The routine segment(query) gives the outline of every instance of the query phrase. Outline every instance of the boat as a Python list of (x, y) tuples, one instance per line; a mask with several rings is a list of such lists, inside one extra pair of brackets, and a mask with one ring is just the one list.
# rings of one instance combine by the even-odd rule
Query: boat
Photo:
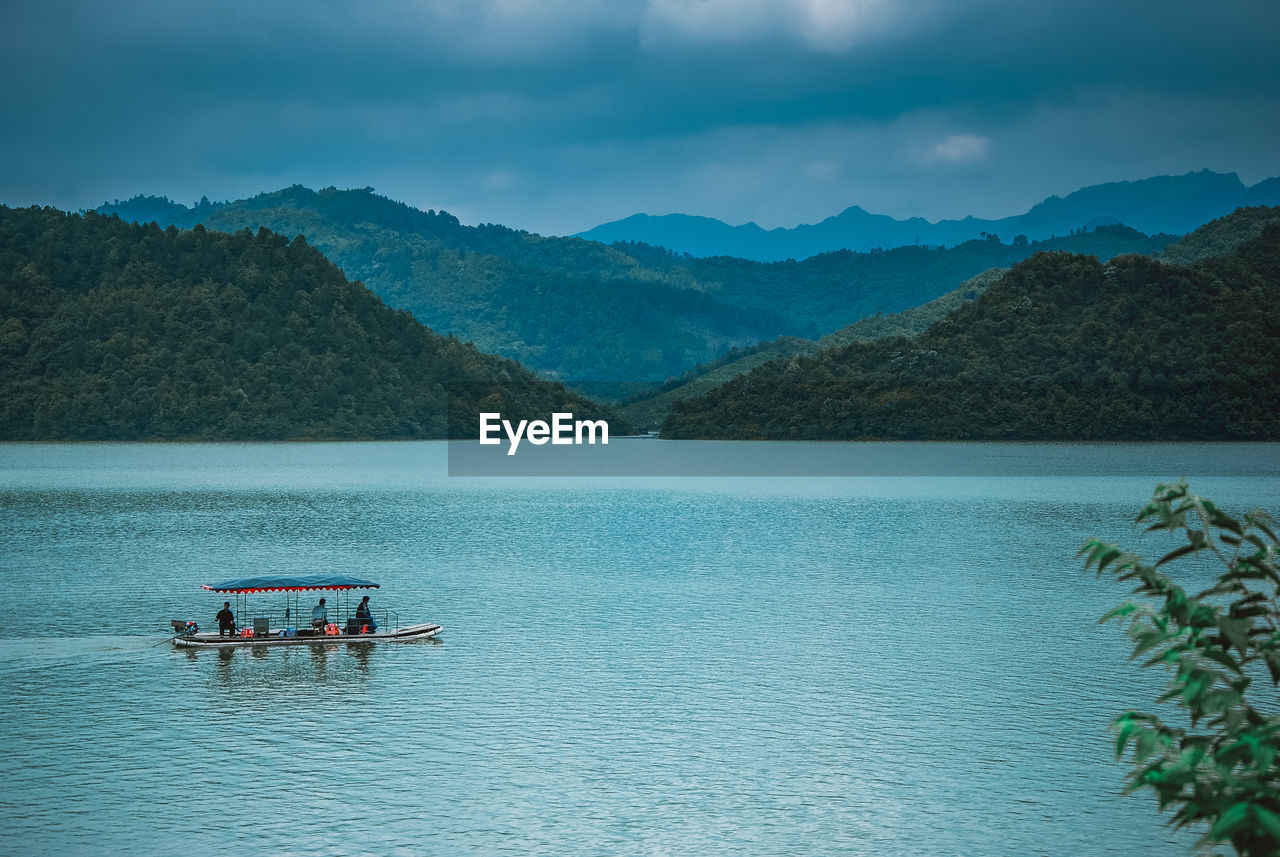
[[(307, 575), (303, 576), (264, 576), (234, 579), (202, 586), (203, 590), (232, 595), (236, 600), (237, 625), (231, 635), (215, 631), (201, 631), (195, 621), (171, 620), (174, 633), (171, 643), (180, 648), (226, 648), (315, 645), (339, 643), (396, 642), (432, 639), (443, 631), (435, 622), (401, 626), (397, 612), (379, 607), (359, 614), (350, 607), (350, 595), (353, 590), (378, 589), (380, 583), (344, 575)], [(338, 592), (333, 607), (324, 620), (313, 624), (311, 606), (301, 607), (299, 592)], [(268, 592), (282, 592), (286, 595), (283, 613), (249, 608), (249, 595)]]

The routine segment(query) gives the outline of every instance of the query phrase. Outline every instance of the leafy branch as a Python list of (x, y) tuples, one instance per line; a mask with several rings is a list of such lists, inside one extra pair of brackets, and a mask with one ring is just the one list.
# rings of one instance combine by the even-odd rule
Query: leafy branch
[[(1270, 677), (1273, 689), (1280, 681), (1280, 573), (1277, 569), (1277, 540), (1272, 519), (1260, 511), (1235, 519), (1207, 499), (1189, 493), (1187, 483), (1161, 484), (1136, 519), (1149, 530), (1182, 534), (1187, 541), (1150, 565), (1114, 544), (1090, 538), (1081, 549), (1087, 567), (1134, 583), (1133, 599), (1108, 612), (1100, 621), (1119, 620), (1135, 644), (1131, 659), (1144, 658), (1143, 667), (1162, 665), (1173, 673), (1168, 689), (1156, 702), (1173, 702), (1183, 711), (1188, 727), (1167, 724), (1154, 714), (1128, 710), (1114, 721), (1117, 759), (1131, 751), (1134, 766), (1125, 792), (1149, 788), (1156, 792), (1160, 811), (1171, 810), (1175, 828), (1203, 822), (1208, 828), (1197, 844), (1206, 848), (1225, 842), (1245, 857), (1280, 854), (1280, 707), (1273, 693), (1266, 697), (1262, 711), (1255, 706), (1254, 678)], [(1191, 595), (1164, 571), (1171, 562), (1198, 555), (1207, 555), (1224, 569), (1207, 589)]]

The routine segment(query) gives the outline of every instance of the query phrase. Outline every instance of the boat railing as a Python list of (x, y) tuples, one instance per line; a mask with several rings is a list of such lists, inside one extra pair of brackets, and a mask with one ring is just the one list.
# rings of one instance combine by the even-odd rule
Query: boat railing
[[(243, 634), (245, 630), (252, 630), (256, 636), (266, 633), (277, 634), (290, 628), (307, 636), (315, 632), (310, 610), (287, 612), (255, 609), (242, 612), (241, 616), (237, 617), (236, 628), (237, 635)], [(358, 620), (355, 609), (335, 609), (327, 610), (327, 624), (337, 625), (339, 635), (347, 635), (349, 627), (357, 634), (367, 623), (362, 618)], [(381, 631), (392, 631), (399, 628), (398, 612), (385, 608), (370, 609), (374, 627)], [(178, 623), (174, 622), (174, 630), (181, 633)], [(213, 627), (207, 630), (217, 630), (216, 622)]]

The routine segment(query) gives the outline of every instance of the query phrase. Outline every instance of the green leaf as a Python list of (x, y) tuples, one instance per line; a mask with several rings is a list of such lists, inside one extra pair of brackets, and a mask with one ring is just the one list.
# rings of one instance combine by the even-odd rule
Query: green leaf
[(1238, 802), (1233, 804), (1219, 816), (1203, 839), (1209, 841), (1222, 841), (1229, 838), (1234, 832), (1249, 824), (1251, 804), (1245, 802)]
[(1234, 690), (1219, 690), (1206, 693), (1201, 701), (1201, 710), (1205, 715), (1225, 712), (1232, 709), (1242, 701), (1242, 695)]
[(1199, 655), (1220, 664), (1237, 673), (1241, 673), (1242, 669), (1240, 662), (1226, 651), (1216, 648), (1207, 648), (1199, 651)]
[(1116, 545), (1092, 540), (1092, 544), (1087, 542), (1082, 551), (1089, 550), (1085, 565), (1086, 569), (1095, 565), (1100, 574), (1110, 562), (1114, 561), (1123, 555), (1123, 551)]
[(1139, 763), (1143, 762), (1153, 754), (1162, 744), (1160, 735), (1152, 730), (1148, 729), (1143, 731), (1139, 734), (1135, 743), (1134, 760)]
[(1265, 651), (1262, 656), (1272, 679), (1273, 685), (1280, 684), (1280, 652), (1274, 651)]
[(1259, 824), (1267, 833), (1272, 838), (1280, 842), (1280, 816), (1263, 806), (1254, 804), (1253, 813)]
[(1176, 664), (1185, 654), (1194, 648), (1188, 644), (1181, 644), (1171, 647), (1144, 662), (1143, 667), (1149, 667), (1161, 663), (1171, 664)]
[(1236, 520), (1215, 507), (1210, 501), (1205, 500), (1204, 505), (1208, 514), (1208, 518), (1211, 524), (1216, 527), (1227, 530), (1238, 535), (1243, 535), (1243, 529), (1240, 524)]
[(1117, 736), (1115, 752), (1116, 758), (1119, 759), (1123, 757), (1124, 751), (1131, 735), (1139, 729), (1138, 725), (1131, 723), (1125, 723), (1120, 729)]
[(1188, 483), (1184, 480), (1180, 480), (1175, 483), (1158, 483), (1154, 491), (1153, 496), (1167, 502), (1187, 496), (1189, 489)]
[(1102, 617), (1098, 620), (1098, 624), (1102, 624), (1115, 618), (1124, 619), (1138, 609), (1139, 606), (1130, 601), (1111, 609)]
[(1232, 618), (1225, 616), (1220, 616), (1217, 621), (1217, 625), (1222, 635), (1243, 654), (1247, 657), (1249, 645), (1249, 634), (1253, 624), (1252, 620), (1247, 618)]
[(1134, 650), (1130, 656), (1131, 660), (1137, 658), (1154, 647), (1174, 638), (1176, 634), (1155, 630), (1139, 631), (1133, 635), (1136, 644)]

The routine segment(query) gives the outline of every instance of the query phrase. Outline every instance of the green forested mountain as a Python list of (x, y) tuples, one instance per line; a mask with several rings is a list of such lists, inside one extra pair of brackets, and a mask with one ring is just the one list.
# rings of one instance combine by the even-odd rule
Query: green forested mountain
[(241, 201), (186, 209), (162, 199), (138, 198), (98, 209), (131, 220), (188, 226), (198, 222), (210, 228), (228, 231), (265, 227), (287, 235), (303, 235), (347, 273), (362, 280), (389, 305), (410, 311), (423, 324), (556, 377), (572, 380), (630, 381), (661, 378), (736, 346), (774, 335), (781, 324), (770, 312), (749, 311), (721, 302), (686, 271), (646, 269), (620, 251), (580, 239), (547, 238), (495, 225), (465, 226), (447, 212), (421, 211), (363, 190), (310, 190), (297, 186)]
[(897, 336), (913, 337), (921, 333), (959, 307), (974, 300), (1007, 272), (1007, 268), (991, 268), (967, 280), (951, 291), (931, 301), (898, 313), (869, 316), (823, 337), (816, 343), (819, 349), (835, 347), (862, 341), (869, 341)]
[[(869, 316), (814, 341), (799, 339), (781, 339), (705, 365), (669, 382), (657, 391), (622, 404), (619, 409), (633, 424), (645, 428), (656, 428), (662, 424), (675, 401), (705, 395), (718, 386), (771, 360), (802, 354), (811, 355), (823, 349), (894, 336), (914, 337), (958, 307), (974, 299), (1008, 270), (993, 267), (966, 281), (950, 292), (922, 305), (897, 313)], [(1240, 208), (1232, 214), (1206, 224), (1155, 254), (1159, 259), (1186, 263), (1231, 253), (1247, 241), (1258, 236), (1266, 224), (1280, 221), (1280, 208), (1260, 207)]]
[(1009, 265), (1041, 249), (1067, 249), (1106, 257), (1123, 252), (1155, 252), (1174, 236), (1149, 237), (1123, 227), (1107, 227), (1039, 243), (989, 237), (946, 250), (915, 246), (874, 253), (833, 252), (809, 259), (764, 264), (736, 258), (693, 259), (647, 245), (623, 244), (608, 246), (576, 238), (549, 238), (493, 225), (466, 227), (448, 213), (414, 209), (364, 190), (309, 190), (298, 186), (240, 201), (187, 208), (163, 199), (140, 197), (98, 209), (131, 220), (235, 231), (265, 227), (289, 236), (301, 234), (353, 277), (358, 277), (392, 307), (409, 310), (422, 323), (566, 381), (661, 382), (731, 350), (784, 336), (816, 338), (875, 312), (897, 312), (936, 298), (982, 270)]
[(639, 430), (650, 431), (659, 429), (666, 419), (674, 402), (703, 395), (732, 379), (772, 360), (800, 354), (813, 354), (819, 349), (816, 341), (794, 337), (782, 337), (747, 348), (735, 348), (713, 361), (699, 365), (655, 388), (647, 390), (619, 402), (615, 406), (618, 413)]
[(1246, 242), (1260, 235), (1267, 224), (1280, 222), (1280, 207), (1257, 206), (1241, 208), (1230, 214), (1207, 223), (1165, 248), (1157, 257), (1167, 261), (1184, 265), (1210, 258), (1230, 254)]
[(477, 412), (490, 409), (517, 417), (545, 416), (555, 409), (598, 417), (602, 409), (535, 377), (514, 362), (481, 353), (471, 345), (432, 333), (403, 311), (392, 310), (359, 283), (352, 283), (304, 239), (291, 240), (269, 231), (227, 233), (134, 225), (95, 214), (71, 215), (52, 209), (0, 209), (0, 439), (142, 439), (429, 438), (476, 435)]
[(761, 343), (756, 348), (731, 351), (716, 361), (696, 367), (678, 378), (672, 379), (656, 390), (619, 403), (617, 411), (636, 427), (646, 430), (659, 428), (665, 420), (674, 402), (708, 394), (713, 389), (772, 360), (789, 358), (796, 355), (812, 355), (825, 348), (895, 336), (914, 337), (959, 306), (976, 298), (985, 288), (1004, 274), (1006, 269), (992, 268), (968, 280), (952, 291), (927, 303), (898, 313), (869, 316), (815, 341), (788, 337)]
[(770, 362), (700, 398), (675, 403), (663, 435), (686, 438), (1123, 439), (1276, 439), (1280, 432), (1280, 224), (1273, 224), (1231, 254), (1184, 267), (1129, 254), (1106, 262), (1072, 253), (1040, 253), (1014, 266), (973, 302), (960, 307), (914, 339), (900, 337), (824, 350), (818, 354)]

